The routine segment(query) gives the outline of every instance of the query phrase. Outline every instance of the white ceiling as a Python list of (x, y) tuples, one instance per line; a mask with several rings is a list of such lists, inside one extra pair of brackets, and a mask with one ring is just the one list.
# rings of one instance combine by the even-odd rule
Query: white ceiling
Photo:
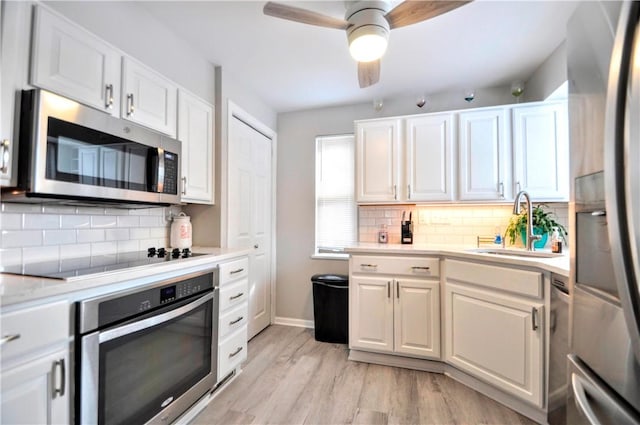
[[(368, 102), (375, 98), (389, 98), (476, 88), (507, 85), (516, 80), (526, 80), (565, 38), (566, 23), (578, 3), (566, 1), (477, 1), (430, 20), (391, 31), (388, 49), (382, 60), (380, 83), (361, 90), (358, 85), (356, 64), (349, 54), (344, 31), (307, 25), (262, 15), (263, 1), (157, 1), (141, 2), (142, 6), (203, 54), (210, 62), (223, 67), (224, 72), (253, 92), (266, 104), (278, 112), (283, 112), (335, 105)], [(346, 9), (343, 1), (284, 1), (289, 4), (342, 18)]]

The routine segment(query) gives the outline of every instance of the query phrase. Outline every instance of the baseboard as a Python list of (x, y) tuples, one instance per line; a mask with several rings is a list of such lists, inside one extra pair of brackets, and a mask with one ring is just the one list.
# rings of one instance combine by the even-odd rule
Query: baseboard
[(443, 363), (439, 361), (434, 361), (423, 359), (412, 358), (401, 356), (369, 352), (354, 350), (350, 350), (348, 360), (391, 366), (418, 370), (437, 373), (443, 373), (445, 368)]
[(297, 327), (307, 328), (314, 329), (314, 321), (310, 320), (306, 320), (290, 318), (275, 316), (273, 324)]

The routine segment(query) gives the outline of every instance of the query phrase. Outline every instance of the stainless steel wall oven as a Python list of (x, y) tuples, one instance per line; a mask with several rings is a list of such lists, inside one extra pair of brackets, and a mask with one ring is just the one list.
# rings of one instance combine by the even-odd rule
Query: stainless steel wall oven
[(170, 423), (213, 388), (217, 380), (218, 272), (217, 268), (161, 281), (136, 289), (85, 300), (77, 303), (76, 362), (76, 403), (75, 422), (79, 424), (140, 424), (149, 422)]

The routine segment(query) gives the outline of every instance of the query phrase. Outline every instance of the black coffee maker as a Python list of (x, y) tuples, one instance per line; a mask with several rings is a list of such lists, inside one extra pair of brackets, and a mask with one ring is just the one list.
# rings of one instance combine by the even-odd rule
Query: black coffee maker
[(401, 223), (401, 244), (413, 244), (413, 231), (412, 212), (409, 213), (409, 220), (405, 221), (406, 212), (403, 211)]

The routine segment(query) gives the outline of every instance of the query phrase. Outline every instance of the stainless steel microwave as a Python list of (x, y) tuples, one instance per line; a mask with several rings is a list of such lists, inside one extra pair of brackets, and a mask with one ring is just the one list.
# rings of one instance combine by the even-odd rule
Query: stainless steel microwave
[(180, 203), (180, 192), (178, 185), (180, 173), (181, 143), (164, 135), (83, 105), (68, 99), (40, 89), (22, 92), (18, 163), (18, 187), (2, 189), (2, 202), (52, 203), (87, 205), (106, 203), (122, 207), (142, 207), (150, 205), (166, 205)]

